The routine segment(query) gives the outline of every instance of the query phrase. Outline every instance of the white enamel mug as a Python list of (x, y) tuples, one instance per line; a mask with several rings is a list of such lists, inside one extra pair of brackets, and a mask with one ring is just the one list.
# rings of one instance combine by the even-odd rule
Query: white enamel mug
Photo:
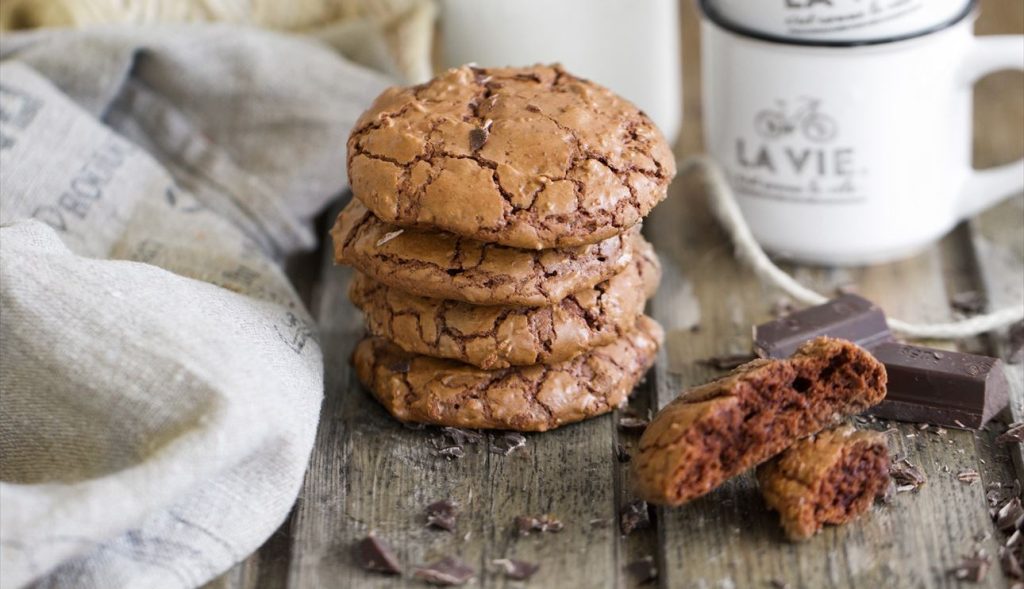
[(706, 148), (724, 170), (754, 235), (765, 249), (789, 259), (831, 265), (856, 265), (887, 261), (914, 254), (945, 234), (960, 221), (1024, 189), (1024, 160), (981, 171), (971, 167), (972, 85), (985, 74), (1003, 69), (1024, 69), (1024, 36), (973, 36), (974, 12), (945, 28), (902, 41), (843, 47), (773, 42), (744, 36), (706, 18), (702, 22), (704, 133)]
[(973, 0), (703, 0), (704, 9), (714, 20), (727, 23), (730, 28), (743, 30), (748, 35), (782, 39), (802, 39), (836, 43), (890, 41), (942, 28), (966, 15), (973, 7)]

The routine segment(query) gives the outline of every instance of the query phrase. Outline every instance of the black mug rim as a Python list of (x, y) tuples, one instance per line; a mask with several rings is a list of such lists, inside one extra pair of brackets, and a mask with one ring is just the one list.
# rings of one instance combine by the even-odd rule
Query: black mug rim
[(840, 48), (879, 45), (904, 41), (932, 34), (956, 25), (974, 12), (979, 0), (969, 0), (962, 11), (952, 18), (921, 30), (910, 33), (875, 39), (855, 40), (838, 40), (834, 41), (811, 39), (800, 39), (763, 32), (737, 24), (727, 19), (717, 12), (711, 4), (712, 0), (697, 0), (698, 5), (704, 17), (723, 29), (742, 36), (777, 44), (800, 46), (810, 46)]

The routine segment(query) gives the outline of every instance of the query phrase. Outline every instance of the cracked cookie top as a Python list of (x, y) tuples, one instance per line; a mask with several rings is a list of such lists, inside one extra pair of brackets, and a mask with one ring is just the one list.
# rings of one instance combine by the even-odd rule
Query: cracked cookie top
[(653, 363), (663, 336), (661, 328), (651, 318), (639, 317), (636, 329), (623, 337), (568, 361), (549, 365), (542, 364), (489, 371), (453, 361), (409, 354), (382, 338), (372, 337), (363, 340), (356, 346), (353, 361), (359, 379), (394, 417), (401, 421), (467, 428), (504, 429), (523, 431), (544, 431), (611, 411), (625, 403), (635, 386)]
[(663, 197), (676, 170), (671, 148), (649, 118), (631, 104), (605, 88), (572, 75), (556, 65), (519, 68), (480, 68), (465, 66), (450, 70), (424, 85), (388, 88), (358, 120), (348, 142), (348, 172), (354, 195), (383, 220), (404, 227), (440, 229), (485, 242), (532, 249), (572, 246), (600, 242), (637, 224)]
[(350, 290), (350, 298), (365, 314), (367, 327), (371, 334), (387, 339), (408, 352), (462, 361), (486, 369), (493, 369), (565, 361), (595, 347), (607, 344), (632, 330), (643, 311), (645, 302), (656, 290), (660, 276), (660, 266), (651, 246), (640, 238), (630, 266), (612, 278), (593, 287), (572, 293), (557, 304), (543, 307), (483, 306), (454, 301), (422, 297), (389, 287), (360, 273), (354, 277)]
[(351, 265), (379, 282), (407, 292), (427, 297), (456, 300), (482, 305), (546, 306), (556, 303), (574, 292), (591, 287), (617, 274), (631, 262), (639, 227), (596, 244), (538, 251), (518, 249), (478, 241), (448, 233), (434, 233), (411, 229), (401, 229), (381, 221), (354, 199), (342, 212), (332, 230), (336, 262)]

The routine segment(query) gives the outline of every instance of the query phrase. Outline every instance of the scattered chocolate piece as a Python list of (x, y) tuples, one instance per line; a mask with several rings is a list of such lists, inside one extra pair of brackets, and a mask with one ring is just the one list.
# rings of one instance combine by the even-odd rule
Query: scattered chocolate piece
[(1015, 323), (1010, 329), (1008, 334), (1009, 346), (1007, 360), (1008, 363), (1015, 364), (1021, 363), (1024, 359), (1024, 320)]
[(556, 533), (562, 531), (563, 527), (562, 522), (550, 514), (546, 514), (538, 516), (532, 516), (524, 515), (518, 516), (515, 520), (516, 527), (520, 536), (526, 536), (533, 532), (545, 533), (548, 532)]
[(652, 556), (647, 556), (629, 563), (625, 567), (626, 572), (639, 584), (645, 584), (650, 583), (658, 578), (658, 570)]
[(698, 360), (698, 363), (720, 370), (732, 370), (757, 358), (753, 353), (739, 353), (712, 357)]
[(475, 570), (454, 557), (446, 557), (431, 564), (417, 568), (414, 572), (414, 576), (431, 584), (445, 586), (463, 585), (475, 575)]
[(985, 424), (1009, 403), (1009, 388), (1002, 362), (995, 358), (897, 343), (886, 342), (875, 346), (869, 351), (885, 365), (888, 377), (888, 393), (882, 403), (870, 410), (872, 415), (905, 421), (924, 421), (942, 426), (976, 430)]
[(631, 502), (623, 507), (620, 511), (620, 530), (624, 536), (628, 536), (635, 530), (649, 528), (651, 521), (647, 502), (639, 499)]
[(619, 417), (618, 426), (621, 431), (633, 433), (639, 433), (645, 430), (650, 421), (644, 418), (624, 415)]
[(526, 445), (526, 437), (518, 432), (505, 432), (499, 436), (492, 438), (489, 448), (489, 452), (507, 456)]
[(354, 546), (354, 555), (358, 564), (362, 569), (373, 572), (378, 572), (386, 574), (401, 574), (401, 568), (396, 557), (390, 547), (383, 541), (370, 534)]
[(985, 298), (981, 292), (970, 290), (972, 291), (965, 291), (954, 294), (950, 299), (951, 307), (955, 310), (967, 315), (974, 315), (984, 311), (986, 304)]
[(452, 445), (463, 446), (467, 444), (476, 444), (483, 440), (483, 434), (475, 431), (452, 427), (441, 427), (442, 438), (447, 438), (452, 441)]
[(479, 151), (484, 145), (488, 139), (489, 134), (487, 130), (483, 128), (477, 127), (469, 131), (469, 142), (470, 150), (473, 152)]
[(991, 558), (980, 550), (975, 552), (972, 556), (965, 557), (962, 563), (958, 566), (948, 570), (947, 574), (959, 580), (977, 583), (983, 581), (991, 564)]
[(774, 589), (789, 589), (790, 585), (786, 582), (781, 580), (775, 579), (769, 580), (769, 585)]
[(972, 484), (980, 479), (981, 477), (977, 470), (973, 469), (968, 469), (961, 472), (957, 475), (957, 479), (961, 482)]
[(457, 506), (453, 501), (445, 499), (429, 504), (426, 508), (426, 521), (428, 526), (452, 532), (456, 530), (457, 512)]
[(893, 339), (881, 308), (859, 296), (847, 293), (822, 305), (807, 308), (770, 322), (754, 327), (754, 350), (760, 356), (766, 358), (787, 358), (805, 342), (822, 335), (851, 341), (865, 348)]
[(492, 561), (492, 564), (501, 569), (504, 573), (506, 578), (517, 580), (526, 580), (533, 576), (540, 568), (539, 564), (513, 559), (497, 559)]
[(926, 483), (926, 478), (923, 472), (911, 463), (905, 458), (892, 462), (890, 469), (889, 475), (897, 485), (896, 490), (898, 492), (916, 491), (918, 488)]
[(437, 450), (437, 455), (450, 459), (461, 459), (465, 454), (464, 449), (460, 446), (451, 446), (449, 447), (444, 447)]
[(1010, 424), (1008, 430), (996, 437), (996, 442), (1001, 444), (1016, 443), (1024, 443), (1024, 422), (1016, 422)]
[(1014, 497), (997, 511), (995, 521), (998, 528), (1005, 533), (1010, 533), (1012, 530), (1019, 529), (1024, 525), (1024, 508), (1019, 497)]
[(999, 551), (1000, 555), (1000, 562), (1004, 573), (1009, 577), (1016, 579), (1024, 579), (1024, 567), (1019, 556), (1012, 550), (1002, 546)]
[(617, 443), (615, 447), (615, 452), (616, 458), (619, 463), (627, 463), (631, 461), (631, 456), (622, 444)]

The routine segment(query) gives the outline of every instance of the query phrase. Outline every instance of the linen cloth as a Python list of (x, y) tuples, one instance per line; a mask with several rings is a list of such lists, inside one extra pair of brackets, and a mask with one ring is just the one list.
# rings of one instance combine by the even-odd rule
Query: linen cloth
[(347, 61), (319, 42), (228, 25), (110, 28), (5, 34), (0, 42), (0, 526), (0, 586), (194, 588), (254, 552), (283, 521), (298, 493), (313, 443), (323, 389), (323, 363), (313, 323), (279, 265), (285, 256), (317, 244), (309, 220), (345, 187), (345, 139), (356, 118), (388, 81)]

